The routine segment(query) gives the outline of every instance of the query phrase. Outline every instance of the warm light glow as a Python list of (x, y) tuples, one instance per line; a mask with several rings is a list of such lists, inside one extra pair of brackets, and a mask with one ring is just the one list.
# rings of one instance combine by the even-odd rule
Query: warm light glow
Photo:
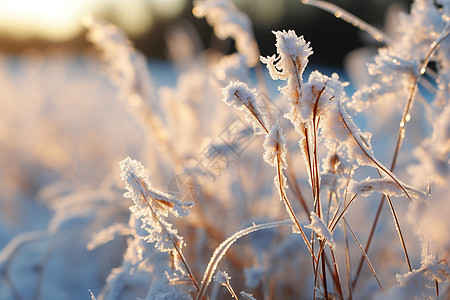
[(122, 28), (130, 35), (135, 36), (144, 33), (153, 25), (156, 18), (170, 19), (175, 18), (181, 13), (186, 4), (186, 0), (0, 0), (0, 35), (5, 35), (17, 39), (40, 38), (55, 41), (67, 40), (79, 34), (83, 28), (81, 21), (84, 15), (93, 15), (100, 18), (104, 15)]
[(83, 7), (86, 7), (87, 0), (4, 0), (0, 2), (0, 32), (8, 35), (12, 37), (22, 39), (34, 37), (39, 38), (44, 38), (52, 40), (63, 40), (73, 36), (81, 30), (80, 18)]
[(118, 25), (126, 31), (128, 35), (132, 36), (136, 36), (140, 35), (144, 33), (153, 25), (154, 21), (154, 16), (150, 5), (143, 0), (114, 0), (114, 16)]

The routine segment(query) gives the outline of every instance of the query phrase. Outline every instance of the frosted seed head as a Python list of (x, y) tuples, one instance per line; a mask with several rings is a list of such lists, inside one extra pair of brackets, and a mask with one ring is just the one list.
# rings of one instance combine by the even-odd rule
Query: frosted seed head
[(240, 293), (243, 298), (247, 300), (255, 300), (254, 296), (251, 294), (247, 293), (243, 291), (240, 292)]
[(305, 59), (310, 56), (313, 52), (309, 42), (306, 42), (303, 36), (298, 37), (294, 30), (288, 30), (287, 33), (284, 29), (283, 31), (271, 31), (276, 37), (276, 44), (277, 50), (280, 55), (288, 55), (292, 57), (292, 59), (297, 60), (298, 58)]
[(281, 126), (277, 122), (272, 128), (265, 138), (264, 145), (263, 145), (265, 150), (263, 158), (269, 165), (274, 166), (281, 164), (282, 168), (286, 168), (286, 137), (283, 133)]
[(223, 100), (228, 106), (232, 105), (238, 108), (244, 105), (248, 106), (248, 104), (253, 104), (251, 105), (256, 106), (256, 89), (250, 89), (247, 84), (239, 81), (235, 81), (229, 83), (227, 87), (223, 88), (222, 91), (224, 97)]
[(220, 284), (225, 286), (226, 285), (230, 282), (228, 281), (232, 278), (226, 273), (228, 272), (218, 270), (214, 276), (213, 279)]
[(319, 218), (315, 212), (311, 212), (310, 216), (311, 222), (310, 224), (305, 227), (309, 228), (315, 232), (318, 236), (320, 240), (325, 240), (328, 245), (334, 249), (336, 248), (336, 244), (333, 240), (332, 233), (324, 222), (321, 218)]

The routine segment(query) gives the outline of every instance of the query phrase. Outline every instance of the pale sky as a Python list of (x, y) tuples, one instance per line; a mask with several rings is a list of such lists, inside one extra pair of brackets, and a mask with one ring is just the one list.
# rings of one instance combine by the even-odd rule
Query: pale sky
[(0, 34), (19, 39), (36, 38), (42, 38), (57, 41), (67, 40), (78, 34), (82, 29), (81, 20), (84, 15), (91, 14), (99, 16), (106, 13), (114, 18), (116, 23), (125, 29), (131, 35), (137, 35), (146, 31), (155, 21), (155, 17), (162, 18), (172, 18), (177, 16), (185, 6), (187, 0), (0, 0)]

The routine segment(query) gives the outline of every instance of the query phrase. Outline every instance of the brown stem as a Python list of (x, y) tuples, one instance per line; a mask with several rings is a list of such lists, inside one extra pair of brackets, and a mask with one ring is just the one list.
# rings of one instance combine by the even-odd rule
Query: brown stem
[(279, 189), (281, 197), (284, 202), (286, 207), (288, 208), (288, 212), (290, 216), (293, 220), (302, 237), (312, 256), (314, 257), (314, 254), (312, 249), (305, 234), (298, 221), (296, 217), (289, 201), (286, 195), (282, 186), (282, 177), (280, 161), (279, 154), (277, 156), (277, 173), (279, 185)]
[[(406, 119), (412, 106), (417, 87), (417, 84), (420, 78), (427, 66), (431, 58), (441, 42), (448, 37), (450, 33), (448, 29), (450, 23), (448, 21), (441, 35), (438, 40), (432, 43), (419, 70), (419, 75), (415, 78), (406, 103), (402, 116), (397, 137), (397, 141), (391, 165), (390, 171), (392, 172), (395, 168), (398, 155), (404, 136), (405, 129), (406, 123)], [(366, 253), (368, 252), (376, 227), (378, 223), (382, 208), (384, 203), (385, 195), (383, 195), (380, 202), (371, 230), (365, 249)], [(358, 267), (358, 270), (356, 274), (352, 284), (353, 288), (354, 288), (359, 277), (363, 262), (364, 262), (364, 257), (361, 257)]]
[(243, 104), (252, 115), (257, 121), (264, 130), (267, 135), (269, 132), (269, 131), (263, 123), (256, 114), (255, 110), (254, 112), (254, 107), (253, 109), (248, 106), (240, 97), (237, 93), (237, 90), (234, 94)]
[(393, 205), (391, 200), (389, 196), (386, 196), (387, 199), (393, 216), (395, 225), (399, 236), (405, 256), (408, 266), (410, 272), (412, 272), (412, 269), (409, 257), (406, 246), (405, 242), (396, 213)]

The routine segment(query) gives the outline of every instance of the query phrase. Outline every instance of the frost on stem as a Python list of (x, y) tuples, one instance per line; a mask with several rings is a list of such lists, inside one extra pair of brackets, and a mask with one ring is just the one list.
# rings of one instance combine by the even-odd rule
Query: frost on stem
[[(271, 129), (268, 134), (266, 134), (265, 140), (263, 145), (265, 150), (263, 157), (266, 162), (270, 165), (276, 168), (277, 172), (274, 178), (274, 182), (276, 187), (279, 194), (280, 199), (285, 205), (286, 210), (294, 223), (298, 223), (296, 217), (288, 200), (285, 194), (285, 190), (287, 186), (287, 180), (282, 171), (282, 170), (287, 168), (286, 157), (287, 150), (286, 147), (286, 137), (283, 133), (281, 126), (277, 123)], [(300, 230), (295, 226), (291, 227), (296, 234)]]
[(332, 249), (336, 249), (336, 245), (333, 239), (332, 234), (322, 219), (318, 217), (316, 213), (312, 211), (310, 215), (311, 223), (305, 227), (309, 228), (315, 232), (320, 240), (324, 240)]
[(297, 131), (299, 131), (298, 116), (302, 105), (302, 84), (303, 82), (302, 75), (308, 62), (308, 57), (313, 53), (311, 48), (309, 47), (310, 43), (305, 41), (303, 36), (297, 37), (296, 33), (292, 30), (287, 31), (273, 31), (276, 37), (276, 42), (277, 54), (266, 57), (261, 57), (260, 60), (267, 65), (270, 75), (275, 80), (287, 80), (287, 85), (279, 89), (282, 93), (289, 101), (291, 105), (291, 111), (286, 115), (294, 125)]
[(229, 82), (229, 85), (222, 89), (223, 97), (224, 95), (223, 101), (229, 106), (233, 106), (240, 110), (245, 112), (247, 121), (253, 124), (254, 134), (262, 134), (267, 133), (268, 129), (267, 121), (265, 117), (261, 112), (258, 106), (256, 99), (256, 89), (250, 89), (247, 84), (239, 81)]
[(243, 298), (244, 296), (244, 299), (249, 300), (256, 300), (252, 294), (247, 293), (243, 291), (240, 292), (240, 293)]
[(193, 205), (193, 202), (184, 202), (177, 200), (174, 196), (157, 190), (151, 187), (148, 177), (144, 174), (144, 168), (141, 163), (128, 157), (121, 162), (120, 161), (121, 173), (121, 177), (125, 182), (127, 191), (124, 195), (124, 197), (132, 199), (135, 204), (130, 210), (146, 214), (146, 211), (150, 206), (157, 217), (162, 216), (167, 217), (169, 212), (176, 216), (187, 216), (189, 212), (187, 209)]
[[(369, 196), (375, 192), (382, 193), (388, 196), (401, 196), (405, 193), (399, 188), (398, 184), (391, 180), (392, 179), (384, 178), (372, 179), (369, 177), (364, 180), (360, 182), (354, 181), (352, 180), (348, 187), (348, 191), (353, 194), (365, 197)], [(423, 192), (415, 188), (402, 183), (403, 188), (407, 191), (410, 196), (415, 198), (422, 199), (426, 198), (426, 194)]]
[(187, 209), (193, 205), (193, 202), (181, 202), (171, 195), (159, 191), (151, 187), (149, 180), (145, 173), (144, 167), (137, 161), (128, 157), (120, 162), (121, 172), (121, 177), (125, 182), (127, 191), (123, 196), (133, 200), (135, 205), (129, 208), (139, 218), (142, 223), (141, 227), (148, 233), (143, 239), (150, 243), (155, 242), (155, 247), (164, 252), (176, 252), (177, 248), (181, 248), (183, 244), (183, 238), (177, 234), (177, 230), (172, 228), (172, 224), (165, 221), (163, 217), (167, 217), (169, 212), (176, 216), (185, 216), (189, 213)]
[(236, 43), (236, 50), (245, 56), (247, 66), (252, 67), (258, 63), (259, 53), (258, 46), (254, 37), (250, 20), (247, 15), (238, 10), (231, 0), (196, 0), (194, 4), (193, 14), (198, 18), (206, 17), (207, 22), (213, 27), (216, 35), (221, 39), (226, 39), (230, 37), (234, 39)]
[(265, 150), (263, 158), (268, 164), (272, 166), (277, 166), (279, 163), (284, 170), (287, 166), (286, 161), (286, 152), (287, 154), (286, 146), (286, 137), (283, 133), (281, 126), (277, 122), (271, 129), (269, 133), (265, 136), (265, 140), (263, 145)]
[(224, 271), (218, 270), (214, 276), (213, 279), (220, 284), (226, 286), (231, 278), (228, 274), (228, 273)]

